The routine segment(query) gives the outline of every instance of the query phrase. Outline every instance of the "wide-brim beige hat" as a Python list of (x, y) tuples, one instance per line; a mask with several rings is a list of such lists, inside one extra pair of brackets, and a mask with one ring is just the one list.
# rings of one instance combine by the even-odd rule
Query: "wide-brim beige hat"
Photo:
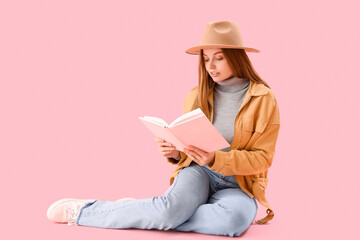
[(257, 49), (244, 46), (241, 34), (238, 26), (236, 22), (228, 20), (223, 20), (225, 21), (209, 22), (207, 25), (204, 32), (203, 32), (200, 45), (194, 46), (185, 50), (186, 53), (191, 54), (200, 54), (200, 49), (219, 48), (228, 48), (243, 49), (247, 52), (261, 52)]

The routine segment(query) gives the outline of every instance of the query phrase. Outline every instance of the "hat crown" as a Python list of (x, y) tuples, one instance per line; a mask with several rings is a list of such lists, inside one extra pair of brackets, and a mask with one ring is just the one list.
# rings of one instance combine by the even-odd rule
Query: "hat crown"
[(200, 45), (194, 46), (185, 50), (186, 53), (193, 54), (200, 54), (200, 49), (219, 48), (243, 49), (247, 52), (259, 52), (259, 50), (257, 49), (244, 46), (240, 30), (236, 22), (228, 20), (222, 20), (224, 21), (210, 22), (208, 23), (202, 35)]
[(239, 29), (236, 23), (232, 21), (219, 21), (217, 22), (209, 22), (206, 27), (204, 32), (203, 32), (201, 40), (201, 44), (206, 45), (216, 45), (220, 44), (224, 45), (243, 46), (243, 42), (241, 34)]

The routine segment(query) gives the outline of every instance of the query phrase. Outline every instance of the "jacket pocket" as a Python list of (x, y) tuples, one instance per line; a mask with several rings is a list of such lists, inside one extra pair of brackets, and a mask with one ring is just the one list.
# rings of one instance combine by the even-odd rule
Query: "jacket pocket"
[(244, 115), (241, 120), (240, 124), (239, 133), (239, 148), (242, 149), (243, 149), (251, 137), (254, 129), (253, 120), (253, 115)]
[(245, 149), (250, 149), (251, 147), (264, 130), (265, 128), (265, 124), (261, 121), (259, 119), (255, 119), (254, 115), (244, 115), (242, 119), (241, 127), (240, 140), (240, 148)]
[(267, 123), (267, 122), (259, 118), (255, 119), (254, 115), (244, 115), (242, 121), (243, 121), (242, 128), (244, 131), (253, 132), (258, 132), (262, 133), (266, 127)]
[(251, 148), (256, 140), (258, 139), (265, 129), (267, 124), (267, 122), (259, 118), (255, 118), (254, 115), (244, 115), (243, 119), (242, 130), (243, 134), (242, 135), (241, 146), (246, 149), (251, 149)]

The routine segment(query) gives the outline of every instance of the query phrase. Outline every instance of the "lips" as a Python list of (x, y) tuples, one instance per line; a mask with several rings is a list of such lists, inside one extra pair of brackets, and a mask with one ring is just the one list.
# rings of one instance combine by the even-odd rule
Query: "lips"
[(214, 77), (218, 76), (220, 74), (217, 72), (211, 72), (210, 75)]

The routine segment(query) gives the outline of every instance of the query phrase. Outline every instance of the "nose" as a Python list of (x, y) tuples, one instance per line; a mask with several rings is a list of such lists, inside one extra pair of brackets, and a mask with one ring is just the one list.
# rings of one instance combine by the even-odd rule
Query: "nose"
[(208, 61), (210, 62), (209, 65), (210, 70), (211, 69), (215, 69), (215, 67), (214, 60)]

